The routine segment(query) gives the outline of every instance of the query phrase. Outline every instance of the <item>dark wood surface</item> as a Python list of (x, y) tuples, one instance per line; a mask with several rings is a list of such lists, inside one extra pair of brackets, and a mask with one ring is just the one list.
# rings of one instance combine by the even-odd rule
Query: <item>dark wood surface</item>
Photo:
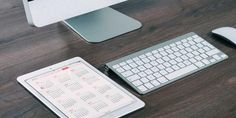
[(36, 28), (30, 27), (27, 23), (23, 9), (22, 0), (1, 0), (0, 3), (0, 118), (22, 117), (31, 118), (44, 118), (48, 117), (52, 118), (57, 116), (35, 98), (20, 85), (17, 83), (16, 78), (21, 75), (59, 62), (76, 56), (80, 56), (99, 69), (104, 73), (104, 64), (115, 59), (148, 47), (189, 32), (195, 32), (230, 56), (229, 60), (220, 63), (203, 70), (165, 87), (143, 96), (139, 95), (117, 76), (112, 73), (108, 73), (110, 77), (141, 99), (146, 103), (145, 108), (124, 117), (141, 118), (147, 117), (154, 118), (158, 117), (167, 118), (229, 118), (236, 117), (236, 48), (219, 38), (213, 36), (209, 33), (212, 29), (224, 26), (236, 26), (236, 0), (132, 0), (112, 7), (143, 22), (143, 27), (140, 29), (105, 42), (97, 44), (89, 44), (84, 41), (76, 34), (60, 23), (55, 24), (41, 28)]

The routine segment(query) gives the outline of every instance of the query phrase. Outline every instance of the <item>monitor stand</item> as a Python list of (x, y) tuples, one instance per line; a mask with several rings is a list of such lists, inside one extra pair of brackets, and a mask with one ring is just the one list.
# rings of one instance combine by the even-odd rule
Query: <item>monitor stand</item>
[(108, 7), (103, 9), (99, 10), (83, 15), (72, 18), (64, 21), (67, 25), (82, 37), (87, 41), (91, 43), (98, 43), (115, 37), (140, 28), (142, 25), (140, 22), (121, 13), (111, 8)]

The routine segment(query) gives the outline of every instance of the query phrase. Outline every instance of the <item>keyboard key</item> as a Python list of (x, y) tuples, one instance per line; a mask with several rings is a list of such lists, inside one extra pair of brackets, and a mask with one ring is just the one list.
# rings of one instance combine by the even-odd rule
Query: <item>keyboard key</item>
[(201, 43), (208, 47), (212, 49), (215, 49), (215, 47), (209, 43), (205, 41)]
[(172, 73), (165, 76), (166, 78), (170, 80), (175, 79), (190, 72), (195, 70), (198, 69), (195, 65), (190, 65), (186, 67)]
[(121, 73), (125, 71), (124, 69), (120, 67), (121, 68), (117, 68), (116, 71), (119, 71), (117, 72)]
[(199, 55), (200, 53), (196, 51), (191, 52), (195, 55)]
[(188, 52), (192, 52), (194, 50), (190, 48), (188, 48), (184, 49)]
[(178, 63), (177, 65), (182, 68), (185, 67), (185, 64), (182, 63)]
[[(193, 50), (197, 50), (198, 48), (197, 46), (194, 45), (193, 46), (191, 46), (191, 48), (188, 48), (192, 50), (193, 49)], [(191, 52), (190, 50), (187, 50), (188, 52)], [(191, 48), (192, 48), (192, 49)]]
[(228, 56), (224, 54), (222, 54), (221, 57), (223, 58), (227, 58)]
[(140, 61), (141, 60), (137, 57), (133, 58), (132, 60), (136, 62), (136, 61)]
[(157, 78), (159, 78), (163, 76), (158, 72), (154, 74), (153, 75)]
[(159, 53), (163, 56), (165, 56), (169, 54), (167, 53), (163, 51)]
[(217, 49), (213, 49), (215, 50), (212, 50), (208, 52), (206, 52), (207, 55), (212, 56), (221, 52)]
[(197, 60), (193, 58), (192, 59), (191, 57), (190, 62), (194, 63), (198, 61)]
[(125, 71), (127, 72), (123, 72), (122, 74), (125, 78), (126, 77), (133, 75), (134, 74), (130, 71)]
[(210, 64), (210, 63), (211, 62), (206, 59), (205, 59), (201, 61), (207, 65)]
[(180, 57), (184, 60), (186, 60), (190, 58), (185, 55), (183, 55)]
[(138, 69), (141, 71), (143, 71), (147, 69), (143, 66), (139, 66)]
[(123, 62), (118, 65), (123, 66), (128, 65), (124, 62)]
[(155, 61), (153, 61), (149, 63), (152, 64), (150, 65), (156, 66), (159, 64)]
[(174, 59), (178, 62), (182, 62), (184, 60), (180, 58), (178, 58)]
[(195, 38), (198, 38), (200, 36), (197, 35), (195, 35), (191, 37)]
[(142, 61), (145, 63), (147, 63), (151, 61), (147, 58), (143, 58)]
[(128, 65), (126, 65), (122, 67), (126, 70), (130, 70), (132, 68)]
[(185, 47), (182, 45), (181, 45), (176, 46), (180, 49), (184, 49)]
[(220, 56), (216, 55), (214, 55), (213, 58), (217, 60), (220, 60), (222, 58)]
[(116, 69), (120, 67), (118, 64), (111, 67), (115, 68), (113, 69)]
[(215, 61), (216, 63), (216, 59), (211, 59), (210, 62), (214, 63)]
[(202, 57), (198, 56), (196, 56), (195, 59), (199, 61), (203, 59)]
[(149, 53), (144, 54), (149, 57), (150, 56), (152, 56), (152, 53), (148, 52)]
[(127, 60), (126, 63), (130, 64), (131, 63), (134, 61), (130, 59), (131, 60)]
[(200, 38), (195, 38), (194, 41), (198, 43), (204, 41), (203, 39), (199, 37)]
[(170, 54), (174, 53), (173, 52), (171, 49), (167, 49), (166, 52)]
[(152, 65), (148, 63), (143, 65), (147, 68), (151, 68), (152, 66)]
[(148, 69), (148, 70), (143, 71), (148, 75), (153, 74), (153, 72), (152, 71)]
[(172, 65), (170, 63), (166, 62), (162, 64), (166, 67), (170, 67)]
[(150, 82), (155, 86), (159, 86), (160, 84), (157, 80), (154, 80)]
[(181, 68), (179, 66), (175, 65), (171, 67), (175, 70), (179, 70)]
[(164, 67), (166, 66), (161, 65), (156, 66), (161, 70), (166, 68)]
[(133, 68), (137, 67), (138, 65), (134, 63), (130, 63), (129, 65)]
[(197, 63), (194, 64), (201, 68), (202, 67), (206, 65), (201, 62), (197, 62)]
[(149, 89), (151, 89), (155, 87), (150, 83), (145, 83), (147, 84), (143, 84)]
[(187, 51), (183, 50), (180, 51), (180, 53), (184, 54), (182, 55), (189, 53)]
[(187, 60), (183, 62), (185, 65), (191, 65), (191, 62)]
[(182, 42), (178, 41), (174, 44), (179, 45), (181, 45), (181, 43)]
[(147, 79), (152, 80), (156, 79), (155, 78), (153, 75), (149, 75), (148, 77), (147, 75)]
[(202, 49), (199, 49), (198, 52), (203, 53), (206, 51)]
[(166, 71), (170, 73), (174, 71), (172, 68), (167, 68)]
[(168, 61), (173, 65), (177, 64), (178, 63), (174, 60), (170, 60), (172, 61)]
[(150, 69), (154, 72), (156, 72), (160, 70), (156, 67), (154, 67)]
[(176, 58), (177, 57), (173, 54), (169, 54), (171, 55), (167, 55), (172, 59)]
[(165, 83), (169, 81), (164, 77), (159, 78), (157, 80), (161, 83)]
[(208, 56), (205, 54), (204, 54), (199, 55), (203, 58), (207, 58)]
[(168, 46), (164, 46), (164, 49), (169, 49), (171, 47), (167, 45)]
[(145, 86), (141, 85), (142, 86), (137, 87), (140, 91), (144, 92), (148, 90)]
[(146, 83), (150, 81), (146, 78), (141, 78), (140, 80), (144, 83)]
[(141, 72), (137, 74), (141, 77), (143, 77), (147, 76), (147, 74), (143, 72)]
[(140, 76), (136, 75), (133, 75), (127, 78), (130, 82), (132, 82), (136, 80), (140, 79)]
[(161, 59), (160, 59), (155, 60), (159, 63), (163, 63), (165, 62)]
[(189, 41), (189, 44), (192, 45), (197, 44), (193, 41)]
[(181, 53), (177, 52), (175, 52), (174, 55), (176, 55), (178, 57), (182, 55)]
[(163, 75), (169, 74), (168, 73), (168, 72), (164, 70), (162, 70), (159, 72)]
[(200, 43), (199, 44), (198, 42), (197, 47), (201, 48), (205, 46)]
[(179, 49), (175, 47), (171, 48), (173, 51), (177, 52)]
[(145, 64), (141, 61), (136, 61), (136, 64), (141, 65)]
[(190, 41), (194, 39), (192, 37), (188, 37), (190, 38), (188, 38), (186, 39)]
[(187, 39), (183, 39), (182, 42), (185, 43), (187, 42)]
[(144, 55), (141, 55), (138, 57), (142, 59), (147, 57), (145, 56), (147, 55), (142, 54)]
[(160, 52), (165, 50), (163, 48), (159, 48), (158, 51)]
[(163, 58), (164, 61), (169, 61), (170, 59), (170, 58), (166, 56), (164, 57)]
[(158, 53), (154, 55), (156, 58), (161, 58), (162, 56)]
[(148, 58), (152, 61), (157, 59), (153, 56), (149, 56)]
[(210, 51), (211, 49), (208, 47), (204, 47), (202, 48), (206, 51)]
[(133, 85), (138, 86), (142, 85), (142, 82), (139, 80), (137, 80), (133, 82), (132, 81)]
[(136, 68), (135, 68), (131, 70), (133, 73), (139, 73), (141, 71)]
[(189, 53), (186, 55), (190, 58), (194, 57), (195, 56), (191, 53)]
[(157, 50), (153, 50), (152, 53), (155, 54), (159, 52)]
[(177, 44), (173, 43), (169, 45), (172, 47), (176, 47), (176, 45)]
[(187, 43), (183, 43), (183, 44), (185, 47), (189, 47), (191, 45)]

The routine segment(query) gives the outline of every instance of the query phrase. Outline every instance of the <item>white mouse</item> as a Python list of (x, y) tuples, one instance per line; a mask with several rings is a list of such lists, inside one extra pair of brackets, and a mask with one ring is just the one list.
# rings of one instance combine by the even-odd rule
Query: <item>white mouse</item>
[(224, 38), (228, 41), (232, 43), (236, 46), (236, 29), (231, 27), (221, 27), (223, 28), (219, 28), (212, 31), (212, 33), (219, 36)]

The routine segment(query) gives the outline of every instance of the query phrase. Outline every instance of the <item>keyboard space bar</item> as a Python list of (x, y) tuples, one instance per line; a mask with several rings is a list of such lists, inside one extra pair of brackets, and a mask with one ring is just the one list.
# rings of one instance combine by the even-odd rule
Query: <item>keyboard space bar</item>
[(194, 65), (191, 65), (186, 67), (176, 71), (172, 73), (165, 76), (167, 79), (171, 80), (186, 74), (199, 68)]

